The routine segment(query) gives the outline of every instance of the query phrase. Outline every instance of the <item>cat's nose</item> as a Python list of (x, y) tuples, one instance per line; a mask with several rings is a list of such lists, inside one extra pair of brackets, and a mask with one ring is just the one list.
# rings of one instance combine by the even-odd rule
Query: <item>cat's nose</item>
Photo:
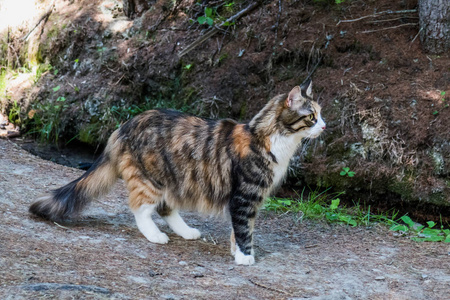
[(323, 125), (322, 130), (325, 130), (326, 128), (326, 126), (324, 126)]

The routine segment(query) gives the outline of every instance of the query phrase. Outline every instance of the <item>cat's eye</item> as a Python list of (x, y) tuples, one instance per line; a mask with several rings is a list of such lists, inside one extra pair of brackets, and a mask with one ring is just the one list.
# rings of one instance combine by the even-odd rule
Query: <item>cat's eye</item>
[(314, 114), (310, 114), (309, 117), (310, 120), (314, 120), (315, 119), (315, 115)]

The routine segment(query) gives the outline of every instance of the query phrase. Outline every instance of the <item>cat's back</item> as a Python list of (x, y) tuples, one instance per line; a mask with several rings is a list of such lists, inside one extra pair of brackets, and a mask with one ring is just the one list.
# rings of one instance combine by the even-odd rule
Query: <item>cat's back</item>
[(124, 124), (119, 129), (119, 137), (130, 142), (156, 141), (156, 138), (160, 144), (162, 141), (164, 144), (173, 143), (178, 144), (183, 141), (189, 142), (189, 140), (198, 142), (202, 140), (213, 140), (216, 138), (223, 139), (228, 137), (233, 129), (238, 124), (233, 120), (227, 119), (215, 120), (198, 117), (190, 114), (169, 109), (157, 109), (144, 112), (135, 117)]

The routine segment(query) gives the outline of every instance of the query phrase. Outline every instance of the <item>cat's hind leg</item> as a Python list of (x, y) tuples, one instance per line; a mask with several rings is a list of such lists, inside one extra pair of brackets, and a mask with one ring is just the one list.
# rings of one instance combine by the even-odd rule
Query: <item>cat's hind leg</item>
[(179, 214), (178, 210), (172, 209), (167, 206), (164, 201), (157, 208), (158, 213), (166, 222), (173, 231), (178, 235), (184, 238), (184, 239), (191, 240), (200, 238), (201, 234), (199, 230), (188, 226), (184, 221)]
[(161, 232), (157, 226), (152, 219), (151, 215), (155, 209), (157, 204), (142, 204), (138, 209), (133, 211), (137, 225), (142, 234), (151, 242), (161, 244), (166, 244), (169, 240), (168, 236), (165, 233)]
[(125, 181), (129, 192), (129, 205), (135, 217), (136, 223), (138, 228), (145, 237), (151, 242), (161, 244), (166, 244), (169, 240), (167, 235), (159, 230), (159, 229), (152, 219), (152, 214), (162, 200), (162, 192), (153, 185), (149, 180), (144, 177), (140, 171), (132, 162), (131, 156), (123, 155), (121, 162), (119, 166), (122, 177)]

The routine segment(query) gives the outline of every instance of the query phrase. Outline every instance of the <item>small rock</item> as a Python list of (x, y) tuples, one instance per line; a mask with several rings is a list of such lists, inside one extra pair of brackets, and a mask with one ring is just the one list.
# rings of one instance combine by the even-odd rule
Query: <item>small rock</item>
[(424, 274), (421, 275), (421, 276), (423, 280), (427, 279), (428, 277), (428, 275)]
[(383, 276), (379, 276), (375, 278), (375, 280), (380, 281), (386, 280), (385, 279), (385, 277)]
[(180, 265), (184, 266), (188, 265), (188, 263), (184, 261), (180, 261), (179, 264)]
[(197, 272), (194, 272), (192, 273), (194, 278), (200, 278), (205, 276), (201, 273)]
[(162, 273), (158, 273), (152, 270), (149, 270), (149, 276), (152, 277), (160, 275), (162, 275)]

